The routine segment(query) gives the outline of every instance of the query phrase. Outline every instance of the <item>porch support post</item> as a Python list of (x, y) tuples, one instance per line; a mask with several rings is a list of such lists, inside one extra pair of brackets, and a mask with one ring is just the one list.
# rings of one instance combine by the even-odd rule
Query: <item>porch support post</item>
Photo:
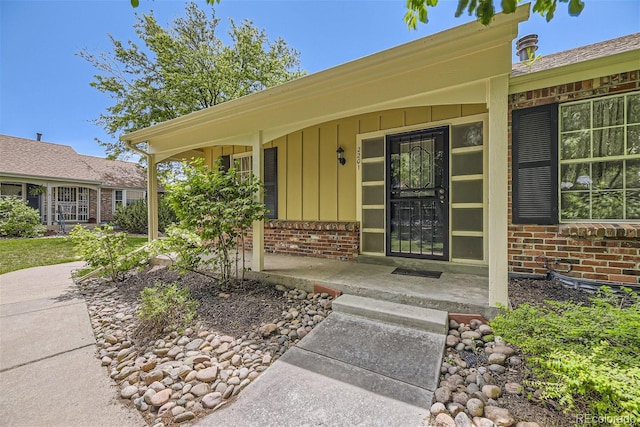
[(53, 224), (52, 219), (53, 206), (52, 205), (53, 198), (52, 196), (53, 188), (51, 184), (47, 184), (47, 189), (46, 193), (47, 200), (46, 207), (47, 213), (46, 211), (47, 225), (50, 226)]
[(101, 189), (99, 186), (96, 190), (96, 195), (97, 199), (96, 204), (96, 224), (99, 225), (101, 224)]
[[(252, 233), (252, 271), (264, 271), (264, 221), (254, 221)], [(259, 131), (252, 139), (252, 166), (253, 174), (262, 182), (264, 179), (264, 152), (262, 131)], [(264, 203), (264, 193), (262, 187), (256, 196), (257, 201)]]
[(507, 252), (508, 218), (508, 124), (508, 75), (492, 77), (487, 83), (487, 105), (489, 113), (488, 162), (488, 251), (489, 273), (489, 306), (496, 306), (500, 304), (508, 306), (508, 256)]
[(148, 217), (148, 239), (150, 242), (158, 239), (158, 195), (157, 172), (157, 167), (154, 154), (148, 154), (147, 157), (148, 162), (147, 167), (147, 195)]

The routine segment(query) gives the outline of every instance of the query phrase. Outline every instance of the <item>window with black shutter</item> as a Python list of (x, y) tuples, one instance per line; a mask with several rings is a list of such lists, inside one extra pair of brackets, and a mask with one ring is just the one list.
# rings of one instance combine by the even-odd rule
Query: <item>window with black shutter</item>
[(512, 223), (517, 224), (558, 224), (558, 104), (549, 104), (543, 106), (514, 110), (512, 114)]
[(264, 187), (264, 203), (268, 211), (266, 217), (270, 219), (277, 219), (278, 215), (277, 214), (277, 147), (264, 149), (264, 181), (263, 179)]

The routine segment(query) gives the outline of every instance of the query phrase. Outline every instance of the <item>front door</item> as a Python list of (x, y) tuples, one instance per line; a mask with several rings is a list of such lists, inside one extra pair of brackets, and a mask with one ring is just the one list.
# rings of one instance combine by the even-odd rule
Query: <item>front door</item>
[(442, 260), (448, 260), (449, 245), (448, 192), (449, 172), (448, 151), (449, 127), (443, 127), (387, 136), (387, 177), (386, 181), (387, 197), (387, 236), (386, 249), (387, 255)]

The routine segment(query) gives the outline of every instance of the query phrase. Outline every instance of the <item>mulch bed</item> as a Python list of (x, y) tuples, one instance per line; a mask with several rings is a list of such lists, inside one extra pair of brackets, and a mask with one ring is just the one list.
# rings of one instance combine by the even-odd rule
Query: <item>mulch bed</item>
[(138, 299), (142, 290), (146, 287), (153, 286), (157, 283), (171, 283), (176, 282), (190, 289), (190, 296), (199, 302), (198, 309), (198, 319), (210, 328), (224, 334), (238, 337), (256, 330), (263, 324), (272, 322), (281, 317), (282, 311), (288, 308), (286, 297), (272, 285), (268, 285), (255, 281), (246, 280), (239, 285), (222, 288), (213, 278), (197, 273), (189, 273), (183, 274), (164, 268), (151, 268), (130, 276), (118, 286), (128, 301), (134, 301)]
[(544, 306), (546, 300), (558, 301), (560, 302), (571, 301), (577, 304), (589, 305), (592, 294), (584, 290), (565, 287), (560, 282), (553, 280), (519, 279), (512, 279), (509, 284), (509, 296), (512, 307), (516, 308), (525, 302), (537, 306)]

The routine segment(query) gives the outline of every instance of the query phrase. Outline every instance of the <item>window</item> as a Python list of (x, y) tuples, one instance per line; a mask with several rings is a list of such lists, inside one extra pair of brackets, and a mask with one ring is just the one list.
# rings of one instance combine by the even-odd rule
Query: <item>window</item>
[(560, 202), (560, 219), (564, 221), (597, 220), (640, 220), (640, 91), (629, 94), (595, 99), (561, 105), (559, 114), (560, 144), (559, 150)]
[(114, 190), (114, 213), (117, 208), (123, 204), (124, 198), (124, 191), (122, 190)]
[(145, 196), (145, 192), (143, 191), (132, 190), (128, 190), (124, 193), (126, 193), (126, 205), (128, 205), (141, 200), (144, 200)]
[(243, 153), (236, 155), (232, 156), (233, 165), (237, 170), (242, 180), (252, 174), (252, 166), (253, 156), (249, 153)]
[(145, 192), (140, 190), (114, 190), (113, 195), (113, 212), (115, 213), (118, 207), (123, 205), (126, 206), (138, 201), (145, 199)]
[[(270, 219), (277, 219), (277, 147), (264, 149), (264, 178), (263, 182), (264, 188), (264, 203), (268, 211), (265, 216)], [(232, 163), (232, 161), (242, 177), (247, 176), (252, 172), (252, 155), (249, 153), (244, 153), (233, 156), (226, 155), (221, 157), (222, 163), (222, 170), (228, 170)]]
[(23, 188), (22, 184), (2, 183), (0, 185), (0, 196), (5, 197), (17, 197), (22, 198), (23, 192)]

